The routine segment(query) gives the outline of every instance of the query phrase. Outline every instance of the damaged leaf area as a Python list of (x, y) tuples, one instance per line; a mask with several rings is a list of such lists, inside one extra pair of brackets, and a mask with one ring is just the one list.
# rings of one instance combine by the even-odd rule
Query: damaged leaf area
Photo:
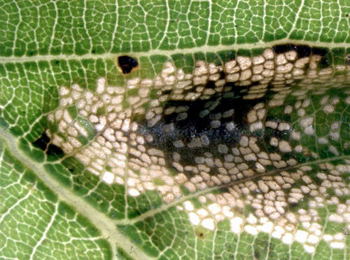
[[(254, 57), (239, 56), (221, 65), (198, 60), (192, 73), (186, 73), (169, 62), (165, 63), (161, 72), (152, 79), (130, 78), (125, 86), (110, 86), (105, 78), (99, 78), (95, 91), (85, 90), (78, 85), (60, 88), (59, 107), (48, 115), (49, 124), (54, 126), (45, 132), (54, 145), (62, 149), (66, 156), (71, 156), (79, 160), (89, 172), (98, 176), (105, 183), (123, 185), (128, 196), (137, 198), (148, 191), (156, 191), (165, 205), (173, 205), (179, 212), (183, 212), (193, 228), (202, 228), (214, 232), (223, 223), (227, 223), (226, 231), (233, 236), (244, 233), (255, 236), (261, 233), (279, 240), (288, 247), (301, 243), (304, 252), (314, 254), (320, 242), (331, 249), (346, 249), (346, 236), (342, 230), (336, 232), (329, 230), (327, 226), (338, 225), (349, 231), (350, 225), (350, 192), (348, 178), (350, 171), (350, 127), (349, 120), (350, 90), (346, 83), (350, 78), (350, 72), (345, 65), (320, 68), (320, 63), (326, 54), (319, 50), (304, 46), (287, 45), (264, 50)], [(334, 208), (327, 216), (323, 216), (322, 211)]]
[[(25, 4), (6, 1), (1, 4), (0, 53), (0, 258), (7, 259), (289, 259), (350, 259), (350, 39), (348, 30), (350, 7), (345, 3), (334, 5), (321, 0), (321, 7), (315, 2), (265, 3), (228, 1), (224, 3), (208, 2), (123, 3), (53, 1)], [(24, 17), (37, 17), (37, 25), (24, 23)], [(17, 20), (12, 17), (19, 9), (21, 16)]]

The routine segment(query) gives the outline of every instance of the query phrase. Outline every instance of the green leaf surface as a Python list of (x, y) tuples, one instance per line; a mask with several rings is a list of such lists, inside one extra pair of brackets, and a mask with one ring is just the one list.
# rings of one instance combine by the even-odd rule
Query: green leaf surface
[(54, 1), (50, 0), (24, 1), (3, 0), (0, 6), (0, 259), (350, 259), (350, 5), (347, 0), (241, 1)]

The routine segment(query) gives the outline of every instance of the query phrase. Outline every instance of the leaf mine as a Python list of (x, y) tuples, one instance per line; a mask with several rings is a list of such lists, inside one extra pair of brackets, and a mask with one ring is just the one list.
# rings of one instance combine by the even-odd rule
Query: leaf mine
[[(162, 71), (152, 79), (133, 78), (127, 82), (127, 87), (109, 86), (104, 78), (99, 79), (94, 92), (77, 85), (60, 88), (60, 106), (48, 116), (49, 121), (58, 127), (45, 131), (53, 144), (61, 148), (65, 154), (79, 159), (90, 172), (98, 176), (106, 183), (124, 185), (129, 196), (138, 197), (146, 191), (157, 190), (165, 203), (176, 205), (179, 210), (186, 212), (191, 223), (209, 230), (215, 230), (220, 222), (229, 220), (231, 232), (239, 234), (243, 232), (254, 235), (260, 232), (267, 233), (287, 244), (302, 243), (306, 252), (313, 253), (321, 239), (335, 249), (345, 248), (345, 237), (339, 233), (323, 232), (325, 222), (339, 223), (350, 231), (350, 188), (344, 177), (350, 174), (349, 147), (349, 123), (337, 111), (350, 105), (350, 91), (344, 82), (350, 80), (350, 72), (347, 64), (321, 68), (320, 64), (324, 61), (325, 52), (305, 46), (284, 45), (264, 50), (261, 54), (251, 57), (239, 56), (221, 65), (198, 60), (192, 74), (186, 73), (169, 62), (165, 63)], [(335, 210), (325, 220), (320, 211), (327, 205), (334, 205)], [(120, 65), (124, 73), (129, 73), (133, 67), (128, 59), (124, 65)], [(190, 196), (184, 190), (198, 197), (199, 205), (195, 206)]]

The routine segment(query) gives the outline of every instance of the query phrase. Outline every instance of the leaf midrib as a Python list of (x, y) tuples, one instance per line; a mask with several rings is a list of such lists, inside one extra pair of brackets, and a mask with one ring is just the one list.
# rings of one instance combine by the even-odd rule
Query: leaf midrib
[(216, 46), (205, 45), (197, 47), (180, 49), (166, 50), (162, 50), (156, 49), (145, 52), (126, 52), (114, 53), (108, 52), (101, 54), (95, 54), (89, 53), (81, 55), (71, 54), (49, 55), (21, 56), (0, 56), (0, 64), (22, 63), (27, 62), (52, 61), (53, 60), (93, 60), (104, 59), (102, 60), (114, 59), (120, 55), (130, 55), (137, 58), (140, 57), (148, 57), (157, 55), (161, 55), (170, 57), (176, 54), (190, 54), (202, 52), (209, 53), (216, 53), (222, 51), (236, 51), (242, 49), (246, 50), (271, 48), (276, 45), (290, 44), (299, 45), (307, 45), (311, 47), (328, 48), (350, 48), (350, 43), (329, 43), (298, 40), (291, 40), (287, 38), (284, 39), (268, 42), (261, 41), (256, 43), (239, 44), (231, 45), (214, 45)]
[(101, 237), (107, 240), (111, 246), (114, 257), (117, 253), (117, 246), (121, 247), (126, 252), (135, 259), (149, 259), (151, 258), (137, 247), (135, 247), (133, 242), (127, 237), (121, 234), (114, 222), (105, 215), (89, 204), (85, 200), (66, 188), (62, 184), (47, 173), (44, 168), (44, 165), (33, 161), (18, 149), (18, 139), (4, 129), (0, 127), (0, 141), (3, 142), (8, 151), (27, 168), (31, 170), (49, 189), (57, 195), (59, 200), (69, 205), (80, 214), (88, 219), (101, 233)]

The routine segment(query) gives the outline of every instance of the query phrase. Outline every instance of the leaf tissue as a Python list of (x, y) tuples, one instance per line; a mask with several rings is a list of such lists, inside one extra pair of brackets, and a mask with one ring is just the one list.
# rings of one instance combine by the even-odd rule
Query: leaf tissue
[(350, 2), (320, 0), (266, 1), (125, 1), (3, 0), (0, 6), (0, 259), (324, 259), (350, 259)]

